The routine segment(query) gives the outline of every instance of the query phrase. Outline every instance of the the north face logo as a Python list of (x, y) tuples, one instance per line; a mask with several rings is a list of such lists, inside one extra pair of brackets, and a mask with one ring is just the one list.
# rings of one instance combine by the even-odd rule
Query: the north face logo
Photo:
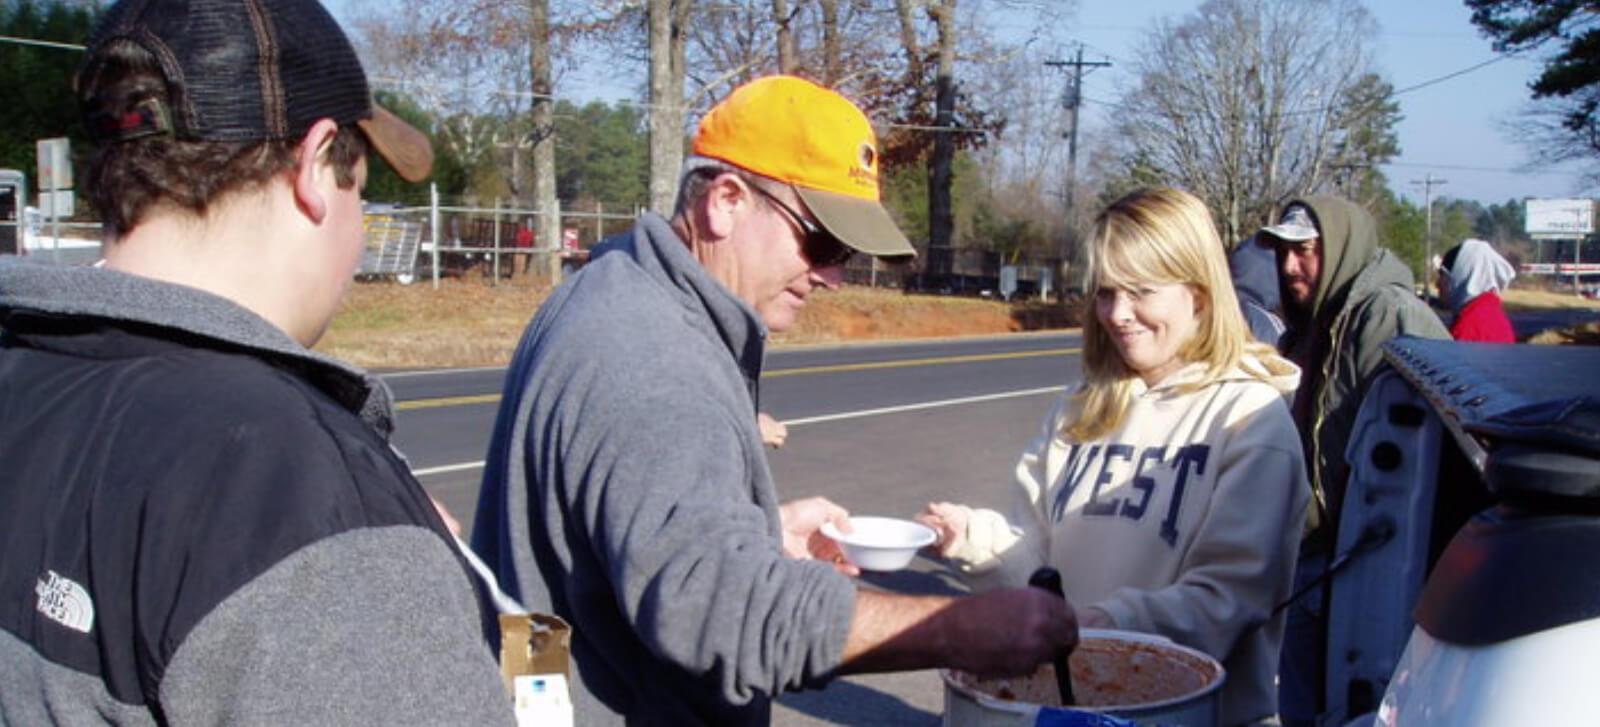
[(67, 627), (87, 634), (92, 628), (95, 614), (93, 603), (87, 591), (79, 584), (63, 577), (53, 571), (47, 571), (46, 576), (40, 579), (35, 589), (38, 599), (36, 608), (43, 615)]

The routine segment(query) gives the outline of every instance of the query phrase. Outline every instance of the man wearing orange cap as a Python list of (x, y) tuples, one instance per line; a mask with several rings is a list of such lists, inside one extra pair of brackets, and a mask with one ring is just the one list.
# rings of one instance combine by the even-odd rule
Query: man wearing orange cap
[(552, 611), (573, 624), (575, 710), (578, 724), (740, 725), (769, 723), (771, 697), (784, 690), (819, 685), (842, 673), (952, 666), (984, 673), (1023, 673), (1076, 642), (1071, 606), (1038, 589), (1012, 589), (963, 598), (902, 596), (858, 590), (829, 539), (813, 536), (824, 521), (848, 529), (847, 512), (820, 497), (780, 505), (756, 424), (757, 388), (768, 332), (789, 329), (813, 290), (838, 287), (843, 263), (855, 252), (899, 258), (915, 253), (879, 202), (876, 137), (861, 110), (836, 93), (795, 77), (776, 76), (741, 86), (702, 120), (670, 220), (646, 213), (631, 233), (606, 241), (589, 264), (550, 297), (529, 326), (510, 370), (486, 467), (472, 543), (510, 591), (535, 610)]

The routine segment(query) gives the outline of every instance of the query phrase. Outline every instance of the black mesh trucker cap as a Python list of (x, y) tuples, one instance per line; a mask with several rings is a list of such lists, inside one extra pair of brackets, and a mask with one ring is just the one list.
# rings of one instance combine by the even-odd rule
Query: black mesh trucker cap
[(167, 108), (158, 104), (115, 119), (86, 119), (91, 135), (104, 142), (143, 135), (151, 125), (185, 140), (222, 141), (289, 140), (301, 138), (319, 118), (329, 118), (342, 125), (357, 124), (375, 148), (405, 180), (420, 181), (430, 173), (434, 154), (426, 136), (372, 101), (363, 68), (342, 29), (317, 0), (121, 0), (109, 9), (90, 41), (83, 74), (98, 64), (103, 49), (120, 42), (131, 42), (150, 52), (159, 62), (168, 86)]

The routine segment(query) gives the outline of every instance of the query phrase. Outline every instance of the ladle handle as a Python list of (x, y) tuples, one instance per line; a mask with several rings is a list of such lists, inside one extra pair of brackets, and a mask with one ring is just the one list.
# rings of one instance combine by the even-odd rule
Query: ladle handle
[[(1069, 652), (1064, 650), (1057, 653), (1053, 661), (1054, 668), (1062, 705), (1067, 707), (1076, 706), (1076, 701), (1072, 685), (1068, 661)], [(1029, 578), (1029, 585), (1052, 593), (1059, 597), (1065, 599), (1060, 573), (1052, 567), (1044, 566), (1035, 571)]]

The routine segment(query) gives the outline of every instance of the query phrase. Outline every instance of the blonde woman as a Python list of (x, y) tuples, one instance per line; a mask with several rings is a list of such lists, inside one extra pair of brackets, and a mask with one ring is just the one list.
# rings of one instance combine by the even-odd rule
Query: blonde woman
[(1083, 334), (1083, 382), (1062, 396), (1016, 465), (1011, 514), (933, 502), (919, 518), (939, 531), (939, 552), (953, 561), (977, 589), (1024, 583), (1034, 569), (1049, 564), (1061, 572), (1068, 601), (1079, 605), (1079, 624), (1156, 633), (1222, 660), (1229, 674), (1221, 696), (1224, 724), (1244, 724), (1270, 717), (1276, 712), (1274, 680), (1284, 623), (1274, 607), (1289, 594), (1299, 536), (1310, 495), (1299, 442), (1284, 398), (1298, 383), (1299, 369), (1252, 339), (1240, 312), (1221, 243), (1206, 207), (1192, 195), (1173, 189), (1148, 189), (1127, 195), (1099, 214), (1090, 241), (1089, 273), (1094, 292)]

